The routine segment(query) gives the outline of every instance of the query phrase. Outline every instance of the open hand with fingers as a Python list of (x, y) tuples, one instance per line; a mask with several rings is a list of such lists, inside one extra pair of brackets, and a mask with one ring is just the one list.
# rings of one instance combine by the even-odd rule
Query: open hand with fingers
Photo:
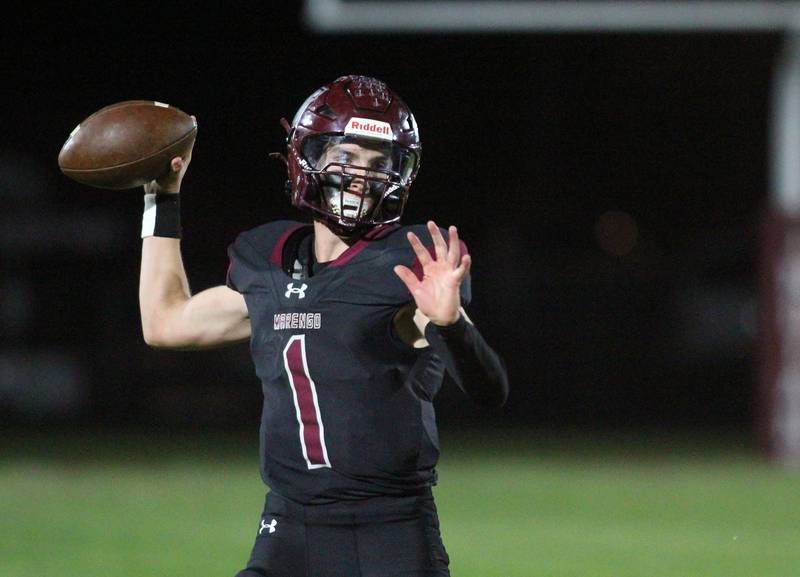
[(423, 276), (420, 280), (409, 267), (399, 265), (394, 267), (394, 271), (404, 283), (413, 297), (419, 311), (426, 316), (436, 325), (449, 325), (456, 322), (460, 315), (460, 295), (459, 288), (471, 265), (471, 257), (467, 254), (461, 255), (457, 230), (455, 226), (449, 226), (447, 243), (438, 227), (433, 221), (428, 221), (427, 227), (433, 241), (435, 255), (432, 256), (419, 239), (413, 232), (408, 232), (407, 237), (422, 268)]

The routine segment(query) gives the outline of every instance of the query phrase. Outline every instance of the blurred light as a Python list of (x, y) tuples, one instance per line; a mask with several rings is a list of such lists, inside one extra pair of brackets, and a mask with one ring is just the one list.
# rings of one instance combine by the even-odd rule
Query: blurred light
[(11, 277), (2, 279), (0, 285), (3, 298), (0, 304), (0, 321), (3, 327), (5, 338), (17, 337), (23, 334), (32, 324), (34, 315), (33, 290), (30, 280), (27, 276), (21, 277)]
[(501, 32), (652, 31), (778, 31), (790, 28), (796, 19), (797, 4), (793, 1), (685, 0), (665, 2), (645, 0), (573, 1), (545, 0), (306, 0), (304, 8), (304, 23), (313, 30), (324, 33), (337, 32), (353, 33), (374, 32)]
[(629, 214), (622, 211), (610, 210), (600, 215), (594, 226), (595, 238), (602, 249), (609, 254), (619, 257), (629, 254), (636, 246), (639, 240), (639, 230), (636, 220)]
[(49, 350), (45, 351), (5, 350), (0, 352), (0, 407), (7, 407), (31, 416), (63, 415), (73, 414), (81, 410), (88, 400), (88, 373), (77, 355)]
[(700, 359), (718, 360), (727, 359), (733, 360), (740, 359), (746, 354), (757, 336), (756, 314), (756, 297), (749, 288), (732, 283), (723, 284), (696, 283), (679, 288), (675, 295), (676, 322), (674, 324), (679, 342), (674, 350), (679, 361), (693, 363)]

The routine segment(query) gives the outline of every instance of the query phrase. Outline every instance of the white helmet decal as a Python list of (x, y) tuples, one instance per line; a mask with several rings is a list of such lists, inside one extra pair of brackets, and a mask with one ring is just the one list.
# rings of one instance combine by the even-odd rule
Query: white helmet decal
[(352, 117), (347, 124), (344, 130), (345, 135), (353, 135), (370, 137), (383, 140), (392, 141), (394, 137), (390, 124), (387, 122), (356, 117)]

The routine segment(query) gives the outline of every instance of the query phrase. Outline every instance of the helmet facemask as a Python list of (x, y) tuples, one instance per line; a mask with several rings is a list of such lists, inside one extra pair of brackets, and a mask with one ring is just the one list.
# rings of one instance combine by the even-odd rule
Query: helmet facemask
[(362, 228), (395, 222), (399, 220), (408, 194), (408, 190), (417, 161), (416, 154), (392, 142), (385, 142), (374, 139), (333, 134), (323, 134), (306, 137), (302, 150), (303, 156), (302, 168), (307, 176), (309, 185), (302, 203), (342, 232), (347, 232)]

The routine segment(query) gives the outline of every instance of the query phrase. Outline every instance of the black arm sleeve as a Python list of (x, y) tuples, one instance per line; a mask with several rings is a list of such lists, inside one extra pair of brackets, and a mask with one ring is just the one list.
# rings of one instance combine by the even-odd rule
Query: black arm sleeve
[(474, 326), (465, 319), (462, 315), (455, 324), (447, 326), (439, 326), (430, 321), (425, 328), (425, 336), (434, 353), (444, 361), (447, 371), (462, 390), (477, 404), (492, 407), (501, 407), (505, 402), (508, 395), (509, 387), (506, 369), (503, 361), (489, 346)]

